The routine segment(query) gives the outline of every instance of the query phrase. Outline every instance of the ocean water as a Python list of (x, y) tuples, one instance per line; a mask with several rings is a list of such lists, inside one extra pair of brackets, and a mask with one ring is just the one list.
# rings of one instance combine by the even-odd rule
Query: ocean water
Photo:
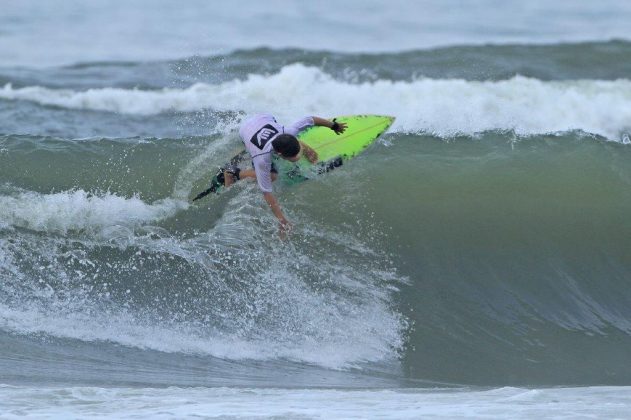
[[(0, 418), (186, 418), (463, 418), (628, 418), (631, 404), (631, 43), (628, 33), (631, 5), (624, 1), (424, 2), (255, 2), (93, 1), (35, 2), (0, 2)], [(222, 195), (191, 203), (220, 165), (240, 149), (238, 125), (250, 113), (269, 111), (286, 123), (305, 115), (381, 114), (397, 116), (394, 124), (380, 140), (343, 168), (298, 186), (278, 185), (276, 193), (295, 229), (290, 241), (279, 241), (275, 219), (252, 183), (239, 184)]]

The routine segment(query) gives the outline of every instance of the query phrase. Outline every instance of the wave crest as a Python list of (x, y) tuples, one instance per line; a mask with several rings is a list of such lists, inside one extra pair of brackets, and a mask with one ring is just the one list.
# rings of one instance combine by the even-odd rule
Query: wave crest
[(353, 83), (338, 80), (317, 68), (292, 63), (273, 75), (249, 75), (245, 80), (233, 80), (216, 85), (197, 83), (185, 89), (166, 88), (152, 91), (133, 89), (107, 88), (78, 91), (37, 86), (14, 88), (9, 84), (0, 89), (0, 98), (7, 100), (25, 100), (48, 106), (129, 114), (150, 115), (168, 112), (193, 112), (205, 109), (251, 113), (269, 111), (288, 121), (305, 113), (328, 115), (376, 113), (395, 115), (398, 119), (392, 130), (400, 132), (429, 132), (440, 136), (469, 135), (489, 130), (513, 130), (520, 135), (537, 134), (579, 130), (604, 136), (611, 140), (621, 140), (631, 127), (631, 81), (624, 79), (609, 81), (598, 80), (546, 81), (519, 76), (500, 81), (468, 81), (460, 79), (420, 79), (412, 81), (377, 80), (373, 82)]

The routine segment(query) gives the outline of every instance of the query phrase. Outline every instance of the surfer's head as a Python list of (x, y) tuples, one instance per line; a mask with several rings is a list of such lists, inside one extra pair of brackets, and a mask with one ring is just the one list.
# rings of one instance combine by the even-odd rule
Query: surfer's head
[(280, 134), (273, 140), (272, 145), (275, 152), (281, 155), (284, 159), (289, 160), (294, 162), (300, 159), (300, 155), (301, 147), (299, 142), (295, 136), (288, 134)]

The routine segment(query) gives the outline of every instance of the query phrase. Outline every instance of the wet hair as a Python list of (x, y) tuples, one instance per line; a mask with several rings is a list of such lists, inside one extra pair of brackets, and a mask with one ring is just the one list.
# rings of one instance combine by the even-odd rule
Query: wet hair
[(274, 139), (272, 144), (275, 151), (279, 153), (286, 158), (290, 158), (296, 156), (300, 151), (300, 145), (296, 137), (292, 135), (288, 134), (280, 134)]

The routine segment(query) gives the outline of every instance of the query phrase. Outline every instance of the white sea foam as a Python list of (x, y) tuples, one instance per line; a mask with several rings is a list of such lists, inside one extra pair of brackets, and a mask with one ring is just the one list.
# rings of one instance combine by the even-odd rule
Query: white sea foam
[[(375, 362), (392, 359), (392, 348), (380, 337), (389, 335), (390, 331), (359, 337), (354, 334), (363, 331), (354, 327), (374, 321), (371, 316), (381, 316), (382, 309), (356, 308), (357, 312), (364, 311), (365, 320), (346, 317), (337, 321), (343, 322), (348, 331), (342, 338), (337, 330), (327, 333), (329, 340), (306, 336), (299, 342), (290, 343), (283, 336), (267, 337), (263, 331), (257, 339), (242, 337), (242, 331), (230, 331), (213, 332), (211, 328), (204, 329), (197, 326), (151, 324), (140, 315), (123, 310), (116, 312), (108, 309), (107, 316), (95, 317), (92, 311), (82, 311), (80, 307), (70, 309), (67, 304), (53, 313), (37, 307), (15, 309), (0, 303), (0, 330), (26, 335), (43, 334), (54, 337), (75, 339), (87, 342), (111, 342), (130, 347), (173, 353), (204, 355), (230, 360), (267, 360), (284, 359), (313, 364), (327, 368), (338, 369), (350, 367), (366, 361)], [(306, 296), (301, 303), (308, 304), (303, 308), (311, 313), (312, 306), (304, 300), (311, 297)], [(333, 310), (326, 302), (320, 302), (319, 309), (328, 307)], [(312, 323), (321, 323), (322, 319), (313, 318)], [(365, 333), (370, 334), (370, 328), (366, 328)]]
[[(82, 290), (74, 290), (72, 300), (56, 298), (57, 291), (52, 287), (46, 287), (36, 296), (46, 304), (34, 303), (35, 294), (29, 295), (32, 301), (16, 307), (0, 303), (0, 329), (23, 335), (42, 334), (54, 337), (75, 339), (87, 342), (110, 342), (131, 347), (165, 352), (203, 355), (232, 360), (270, 360), (285, 359), (335, 369), (352, 367), (364, 362), (392, 361), (395, 357), (395, 349), (401, 345), (399, 315), (390, 312), (386, 304), (377, 300), (360, 303), (347, 303), (342, 296), (332, 302), (300, 285), (300, 281), (281, 270), (275, 273), (266, 272), (260, 273), (260, 288), (268, 288), (270, 293), (283, 292), (281, 299), (288, 304), (274, 313), (273, 303), (249, 301), (246, 308), (236, 308), (220, 315), (232, 318), (233, 330), (217, 330), (210, 326), (184, 322), (171, 323), (140, 308), (109, 307), (95, 316), (96, 304), (84, 296)], [(267, 325), (268, 330), (248, 319), (255, 314), (260, 317), (272, 316), (281, 329)], [(257, 313), (264, 304), (270, 313)], [(54, 266), (48, 266), (46, 270), (55, 270)], [(61, 270), (60, 276), (67, 275)]]
[(70, 231), (98, 231), (117, 226), (132, 228), (149, 222), (162, 220), (173, 215), (178, 211), (188, 206), (187, 202), (171, 199), (159, 200), (151, 204), (146, 203), (137, 197), (126, 198), (110, 193), (98, 195), (92, 195), (82, 190), (69, 191), (49, 194), (41, 194), (33, 192), (23, 192), (13, 195), (0, 195), (0, 219), (5, 227), (19, 227), (41, 232), (64, 234)]
[[(185, 311), (192, 306), (198, 314), (193, 320), (179, 321), (157, 315), (153, 303), (127, 305), (126, 301), (110, 301), (107, 283), (119, 279), (107, 277), (96, 280), (99, 249), (65, 252), (65, 259), (58, 259), (62, 249), (66, 249), (63, 237), (48, 238), (17, 231), (16, 241), (11, 244), (0, 242), (0, 261), (36, 256), (35, 269), (44, 269), (45, 277), (29, 275), (26, 281), (0, 271), (0, 280), (4, 280), (4, 291), (12, 297), (9, 302), (0, 302), (0, 329), (26, 335), (41, 334), (90, 342), (108, 341), (131, 347), (168, 352), (191, 353), (235, 360), (270, 360), (285, 359), (332, 368), (348, 368), (366, 362), (392, 361), (402, 346), (404, 319), (389, 306), (391, 289), (382, 287), (385, 277), (381, 272), (354, 273), (346, 267), (347, 261), (328, 257), (326, 264), (310, 254), (310, 247), (293, 251), (269, 249), (260, 236), (260, 232), (240, 219), (260, 217), (260, 208), (244, 203), (250, 201), (246, 194), (237, 194), (229, 203), (230, 208), (207, 233), (186, 239), (165, 232), (157, 237), (129, 229), (123, 245), (146, 253), (142, 261), (161, 261), (159, 267), (171, 265), (174, 256), (186, 261), (186, 268), (178, 268), (183, 274), (202, 272), (203, 282), (211, 284), (205, 292), (198, 290), (186, 298)], [(93, 198), (80, 191), (49, 196), (27, 193), (7, 201), (3, 207), (17, 208), (42, 201), (18, 217), (14, 212), (6, 212), (10, 224), (48, 233), (61, 233), (73, 230), (97, 231), (85, 241), (105, 248), (115, 239), (117, 223), (127, 226), (151, 222), (169, 213), (170, 206), (153, 205), (109, 195)], [(157, 268), (153, 276), (166, 284), (185, 281)], [(335, 279), (336, 287), (330, 290), (325, 284), (314, 292), (311, 282), (319, 278)], [(126, 258), (113, 267), (125, 274), (126, 267), (137, 263)], [(231, 246), (235, 224), (239, 224), (239, 244)], [(77, 253), (78, 268), (64, 262)], [(174, 292), (168, 287), (163, 293), (170, 304)], [(140, 287), (152, 293), (153, 283), (141, 283)], [(246, 292), (240, 291), (241, 284), (251, 282)], [(101, 214), (101, 207), (119, 209)], [(379, 261), (379, 255), (372, 253), (370, 261)], [(259, 245), (244, 250), (243, 243)], [(25, 284), (30, 285), (26, 296), (22, 288)], [(239, 277), (239, 285), (232, 284), (234, 276)]]
[(331, 418), (360, 419), (371, 418), (394, 419), (444, 418), (501, 418), (524, 419), (627, 418), (631, 407), (630, 387), (594, 387), (537, 389), (533, 390), (509, 387), (487, 390), (451, 389), (385, 389), (381, 390), (222, 388), (137, 388), (60, 387), (50, 388), (0, 385), (0, 398), (4, 401), (6, 418), (20, 418), (25, 415), (29, 416), (63, 418), (118, 418), (123, 417), (168, 419), (194, 417), (217, 418), (294, 418), (327, 419)]
[(363, 83), (350, 83), (337, 80), (316, 68), (293, 63), (274, 75), (250, 75), (246, 80), (234, 80), (216, 85), (197, 83), (185, 89), (166, 89), (151, 91), (108, 88), (80, 91), (51, 89), (37, 86), (14, 88), (9, 84), (0, 89), (0, 99), (22, 100), (68, 108), (148, 115), (169, 111), (195, 111), (208, 108), (219, 110), (243, 111), (247, 113), (270, 111), (287, 121), (305, 114), (334, 115), (368, 113), (393, 115), (398, 118), (392, 130), (402, 132), (428, 132), (443, 136), (478, 133), (487, 130), (511, 130), (524, 135), (576, 130), (602, 135), (613, 140), (620, 140), (631, 128), (631, 80), (602, 81), (598, 80), (546, 81), (518, 76), (502, 81), (469, 81), (454, 79), (420, 79), (412, 81), (397, 81), (381, 80)]

